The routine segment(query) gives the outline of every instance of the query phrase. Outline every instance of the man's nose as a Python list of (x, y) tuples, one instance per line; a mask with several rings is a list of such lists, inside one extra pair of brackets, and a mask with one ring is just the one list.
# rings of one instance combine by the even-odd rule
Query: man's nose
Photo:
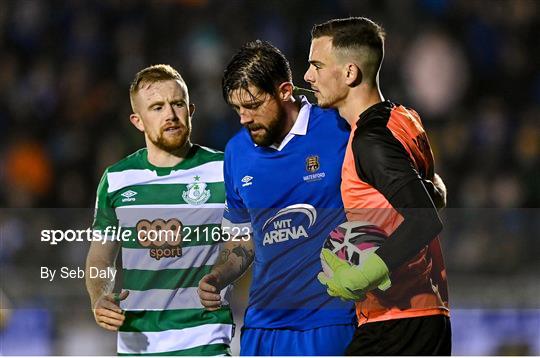
[(166, 106), (165, 104), (166, 115), (166, 119), (169, 120), (177, 120), (178, 118), (178, 116), (173, 105), (171, 104), (167, 104)]
[(307, 70), (304, 75), (304, 80), (309, 83), (311, 83), (313, 82), (313, 78), (311, 69), (311, 65)]
[(246, 110), (240, 110), (239, 114), (240, 118), (240, 121), (241, 125), (245, 125), (250, 123), (253, 122), (252, 115)]

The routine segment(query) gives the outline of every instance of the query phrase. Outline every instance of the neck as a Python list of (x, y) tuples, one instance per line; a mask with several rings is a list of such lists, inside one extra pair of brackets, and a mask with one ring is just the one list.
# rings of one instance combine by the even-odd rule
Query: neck
[(377, 82), (376, 86), (361, 85), (351, 89), (341, 105), (337, 108), (340, 114), (351, 126), (354, 126), (363, 112), (371, 106), (384, 101), (384, 99)]
[(300, 108), (300, 101), (293, 98), (291, 101), (284, 104), (285, 116), (285, 124), (282, 132), (278, 140), (274, 145), (279, 145), (290, 131), (294, 125), (296, 121), (299, 114)]
[(153, 144), (147, 142), (147, 146), (148, 154), (147, 158), (149, 163), (157, 167), (171, 167), (175, 166), (184, 160), (192, 146), (191, 142), (188, 140), (182, 147), (176, 150), (169, 152), (157, 147)]

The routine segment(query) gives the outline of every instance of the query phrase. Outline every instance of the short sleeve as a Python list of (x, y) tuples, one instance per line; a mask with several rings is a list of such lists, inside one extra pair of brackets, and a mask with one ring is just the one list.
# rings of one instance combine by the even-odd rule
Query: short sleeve
[(226, 196), (226, 199), (224, 215), (222, 223), (222, 228), (224, 232), (230, 232), (234, 228), (240, 228), (242, 233), (252, 232), (251, 218), (247, 209), (235, 186), (234, 173), (232, 166), (233, 162), (231, 156), (230, 149), (226, 147), (224, 163), (224, 180)]
[(108, 189), (107, 170), (103, 175), (98, 186), (96, 200), (94, 218), (92, 226), (93, 230), (105, 230), (108, 226), (112, 227), (116, 227), (118, 224), (118, 220), (115, 211), (110, 202), (110, 198), (108, 194)]

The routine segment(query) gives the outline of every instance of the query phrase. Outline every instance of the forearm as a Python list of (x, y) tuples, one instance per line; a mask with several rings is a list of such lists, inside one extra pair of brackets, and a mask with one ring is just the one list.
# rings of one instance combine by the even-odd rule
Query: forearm
[(407, 209), (399, 211), (406, 218), (381, 248), (376, 251), (386, 264), (390, 272), (418, 254), (422, 248), (435, 238), (439, 234), (442, 229), (442, 224), (434, 210), (424, 209)]
[[(101, 270), (115, 269), (115, 261), (118, 250), (114, 244), (93, 243), (89, 251), (86, 262), (85, 279), (86, 287), (90, 297), (92, 308), (98, 299), (104, 295), (111, 293), (114, 288), (115, 281), (110, 278), (91, 278), (90, 271), (91, 268), (95, 268)], [(113, 246), (105, 247), (108, 245), (112, 245)], [(101, 247), (96, 246), (101, 244)]]
[(442, 223), (430, 199), (422, 182), (418, 180), (409, 183), (400, 190), (395, 196), (390, 199), (390, 202), (403, 217), (403, 221), (390, 237), (376, 252), (386, 264), (390, 271), (398, 267), (416, 255), (420, 250), (437, 236), (442, 229)]
[(236, 281), (238, 279), (248, 270), (254, 259), (254, 249), (251, 240), (244, 241), (244, 236), (237, 242), (226, 242), (220, 254), (219, 259), (212, 269), (211, 273), (215, 274), (219, 278), (218, 283), (221, 288), (225, 287)]
[(113, 291), (115, 282), (109, 278), (90, 278), (89, 271), (91, 267), (95, 267), (99, 270), (106, 270), (111, 267), (114, 268), (114, 264), (108, 264), (104, 262), (100, 261), (95, 261), (87, 260), (86, 265), (86, 270), (85, 277), (86, 287), (90, 297), (92, 308), (98, 299), (104, 295), (111, 293)]

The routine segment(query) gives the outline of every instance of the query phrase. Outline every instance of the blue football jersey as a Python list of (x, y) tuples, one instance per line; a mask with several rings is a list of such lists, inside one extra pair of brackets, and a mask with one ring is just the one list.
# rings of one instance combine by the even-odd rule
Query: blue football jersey
[(321, 271), (320, 252), (327, 236), (332, 229), (346, 220), (340, 190), (342, 163), (349, 135), (349, 125), (333, 110), (322, 109), (303, 100), (299, 115), (292, 129), (279, 148), (256, 146), (251, 139), (248, 131), (244, 128), (229, 141), (225, 151), (224, 174), (227, 202), (223, 223), (225, 231), (233, 227), (252, 230), (255, 249), (252, 282), (249, 295), (249, 303), (244, 320), (244, 326), (251, 328), (273, 328), (306, 329), (338, 324), (349, 324), (355, 321), (354, 304), (330, 297), (315, 276)]

